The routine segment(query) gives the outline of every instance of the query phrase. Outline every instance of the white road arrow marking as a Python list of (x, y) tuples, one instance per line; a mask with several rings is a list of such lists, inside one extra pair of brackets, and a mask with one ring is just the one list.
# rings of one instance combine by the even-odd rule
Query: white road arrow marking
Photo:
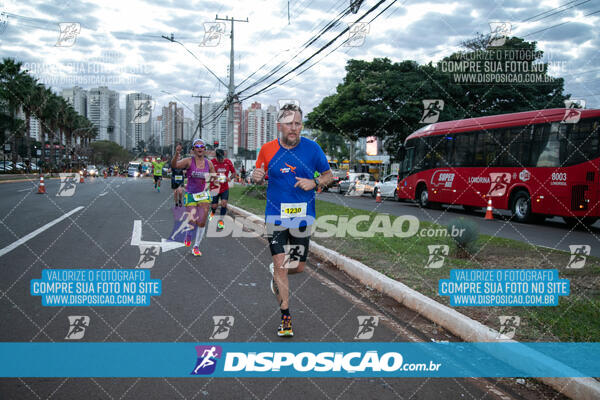
[(181, 247), (186, 246), (182, 243), (169, 241), (161, 237), (161, 242), (145, 241), (141, 240), (142, 234), (142, 224), (141, 220), (134, 220), (132, 235), (131, 246), (160, 246), (163, 253)]

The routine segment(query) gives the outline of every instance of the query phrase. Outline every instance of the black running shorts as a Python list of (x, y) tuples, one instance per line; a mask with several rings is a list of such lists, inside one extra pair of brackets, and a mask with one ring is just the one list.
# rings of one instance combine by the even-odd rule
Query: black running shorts
[(296, 228), (285, 228), (281, 226), (276, 226), (272, 224), (267, 224), (267, 236), (271, 253), (273, 255), (286, 253), (285, 245), (291, 245), (287, 253), (292, 259), (298, 259), (302, 262), (306, 261), (308, 254), (310, 239), (310, 234), (311, 226), (307, 226)]

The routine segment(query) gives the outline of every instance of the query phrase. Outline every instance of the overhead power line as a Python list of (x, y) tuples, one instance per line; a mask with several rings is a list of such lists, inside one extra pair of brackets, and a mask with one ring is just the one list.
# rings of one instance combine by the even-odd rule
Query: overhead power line
[[(287, 76), (299, 69), (308, 62), (334, 43), (338, 39), (348, 31), (351, 27), (346, 27), (344, 30), (314, 53), (291, 70), (286, 73), (265, 87), (245, 97), (240, 101), (242, 101), (255, 96), (263, 92), (285, 78)], [(381, 0), (372, 7), (359, 18), (355, 22), (359, 22), (370, 14), (378, 8), (382, 4), (387, 0)], [(238, 95), (242, 93), (248, 89), (238, 92)]]

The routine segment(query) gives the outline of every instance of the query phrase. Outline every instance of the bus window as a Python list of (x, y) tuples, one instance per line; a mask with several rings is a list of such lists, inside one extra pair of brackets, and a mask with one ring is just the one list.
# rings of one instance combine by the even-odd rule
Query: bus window
[(588, 161), (598, 156), (598, 120), (584, 119), (575, 124), (565, 124), (567, 129), (566, 152), (564, 159), (564, 165), (571, 165)]
[(473, 166), (492, 166), (496, 164), (500, 146), (496, 141), (496, 139), (490, 131), (479, 131), (476, 136), (476, 143)]
[(410, 147), (405, 149), (403, 162), (402, 163), (400, 171), (401, 178), (399, 179), (403, 179), (411, 173), (412, 167), (412, 162), (414, 155), (414, 147)]
[(520, 167), (529, 165), (531, 136), (531, 132), (532, 126), (527, 126), (525, 127), (517, 127), (508, 129), (509, 156), (507, 158), (507, 162), (504, 166), (509, 166)]
[(547, 124), (541, 125), (537, 125), (534, 129), (534, 142), (532, 154), (532, 165), (539, 167), (560, 167), (560, 150), (559, 127), (559, 123), (552, 123), (551, 127)]
[(473, 165), (474, 147), (475, 135), (470, 133), (465, 134), (459, 134), (454, 137), (454, 150), (453, 155), (451, 159), (451, 164), (456, 167), (467, 167)]

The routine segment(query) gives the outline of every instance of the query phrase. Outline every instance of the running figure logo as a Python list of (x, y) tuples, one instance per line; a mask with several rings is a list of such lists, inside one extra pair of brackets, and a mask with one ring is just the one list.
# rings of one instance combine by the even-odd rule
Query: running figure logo
[(570, 253), (571, 251), (571, 256), (569, 261), (566, 267), (568, 269), (579, 269), (583, 268), (586, 262), (587, 256), (589, 256), (591, 251), (591, 245), (569, 245)]
[(203, 345), (195, 347), (198, 356), (196, 366), (190, 375), (207, 375), (211, 374), (215, 371), (217, 364), (217, 359), (220, 359), (222, 355), (222, 350), (221, 346), (210, 346)]
[(359, 22), (350, 24), (349, 23), (348, 38), (342, 46), (349, 47), (359, 47), (363, 45), (365, 41), (366, 37), (369, 32), (370, 28), (369, 24), (365, 22)]
[(204, 31), (205, 29), (204, 37), (202, 41), (199, 45), (201, 47), (215, 47), (219, 45), (222, 36), (225, 32), (225, 23), (221, 22), (208, 22), (204, 24)]
[(425, 268), (435, 269), (443, 266), (445, 260), (445, 256), (449, 255), (449, 245), (428, 245), (429, 257), (427, 262)]
[(226, 339), (229, 335), (230, 331), (234, 324), (234, 316), (213, 316), (214, 325), (214, 329), (209, 339), (214, 340), (222, 340)]
[(297, 268), (300, 262), (300, 258), (304, 255), (305, 251), (305, 245), (284, 245), (284, 249), (285, 253), (283, 265), (289, 269)]
[(140, 258), (136, 267), (137, 268), (149, 269), (153, 267), (156, 260), (160, 252), (161, 246), (139, 246), (140, 252)]
[(488, 47), (498, 47), (504, 45), (508, 36), (511, 32), (511, 24), (508, 22), (489, 22), (491, 32), (488, 43)]
[(498, 332), (496, 339), (511, 339), (515, 336), (516, 328), (520, 326), (520, 322), (521, 320), (519, 316), (499, 316), (500, 324), (500, 328)]
[(581, 116), (581, 109), (585, 108), (585, 104), (586, 104), (585, 100), (570, 99), (572, 100), (564, 100), (566, 110), (562, 120), (561, 119), (561, 123), (575, 124), (578, 123)]
[(59, 37), (54, 47), (70, 47), (74, 45), (77, 37), (81, 30), (80, 23), (59, 23)]
[(378, 316), (357, 316), (359, 326), (357, 333), (354, 338), (360, 340), (367, 340), (372, 338), (376, 327), (378, 326), (379, 318)]
[(444, 100), (435, 99), (433, 100), (423, 100), (424, 109), (422, 117), (419, 123), (423, 123), (428, 124), (435, 123), (438, 121), (440, 113), (444, 107)]
[(78, 177), (78, 174), (68, 173), (59, 173), (61, 183), (58, 191), (56, 196), (63, 197), (68, 197), (73, 196), (76, 189), (76, 181)]
[(148, 122), (150, 118), (155, 105), (155, 101), (150, 99), (134, 99), (134, 115), (132, 119), (131, 123), (140, 123), (142, 124)]
[(68, 316), (69, 322), (69, 329), (66, 337), (64, 338), (67, 340), (75, 340), (82, 339), (85, 333), (85, 329), (89, 326), (90, 318), (87, 316)]
[(196, 208), (187, 211), (185, 207), (173, 207), (174, 223), (174, 227), (172, 233), (169, 237), (169, 240), (179, 242), (184, 242), (186, 236), (191, 238), (195, 237), (195, 233), (197, 228), (197, 225), (191, 223), (195, 218)]
[(505, 195), (506, 191), (511, 180), (511, 176), (510, 173), (490, 173), (490, 180), (491, 184), (489, 192), (488, 191), (487, 196), (492, 197), (500, 197)]

